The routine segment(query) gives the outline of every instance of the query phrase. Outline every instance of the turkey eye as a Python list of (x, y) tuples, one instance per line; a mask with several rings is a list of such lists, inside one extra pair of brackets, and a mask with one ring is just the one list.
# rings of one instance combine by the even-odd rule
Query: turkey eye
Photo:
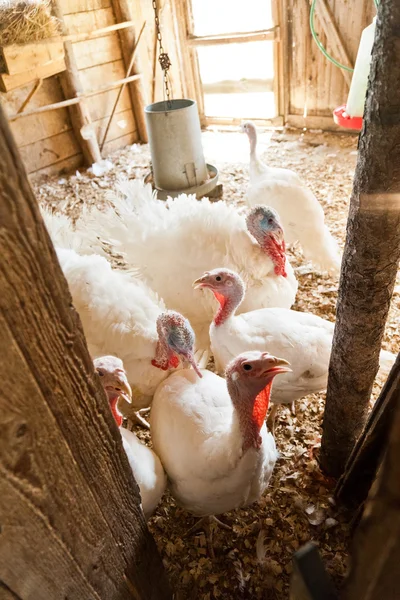
[(98, 370), (97, 371), (97, 372), (99, 376), (103, 376), (104, 374), (102, 371)]
[(220, 276), (216, 276), (216, 281), (221, 281), (222, 279), (222, 277)]
[(244, 370), (248, 371), (252, 370), (252, 366), (249, 364), (244, 364), (243, 367)]
[(268, 222), (269, 224), (273, 224), (273, 219), (271, 218), (267, 220), (269, 221)]

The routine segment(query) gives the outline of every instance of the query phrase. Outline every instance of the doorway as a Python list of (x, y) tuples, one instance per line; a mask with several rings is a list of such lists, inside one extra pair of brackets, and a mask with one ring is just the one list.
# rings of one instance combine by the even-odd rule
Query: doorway
[(206, 124), (225, 123), (235, 123), (243, 119), (265, 121), (272, 124), (281, 124), (282, 120), (280, 81), (280, 58), (278, 14), (277, 6), (278, 0), (227, 0), (188, 0), (187, 43), (193, 56), (190, 62), (193, 71), (192, 75), (196, 82), (197, 97), (201, 118)]

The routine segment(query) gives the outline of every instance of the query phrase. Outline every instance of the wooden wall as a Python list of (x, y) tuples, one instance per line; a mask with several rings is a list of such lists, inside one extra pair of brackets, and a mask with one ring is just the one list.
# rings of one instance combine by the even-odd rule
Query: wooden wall
[[(67, 107), (66, 108), (21, 118), (12, 122), (11, 126), (28, 172), (33, 175), (59, 173), (64, 169), (71, 170), (82, 164), (83, 158), (79, 143), (72, 129)], [(72, 44), (84, 92), (126, 77), (126, 68), (122, 55), (119, 33), (114, 32), (99, 38)], [(155, 36), (154, 15), (151, 1), (144, 4), (138, 0), (132, 1), (135, 26), (137, 34), (146, 19), (146, 25), (138, 52), (147, 102), (163, 99), (161, 70), (155, 59)], [(62, 0), (62, 8), (69, 33), (86, 33), (117, 23), (111, 0)], [(128, 86), (121, 96), (103, 151), (104, 156), (139, 139)], [(174, 39), (172, 12), (169, 2), (161, 2), (160, 19), (162, 23), (165, 50), (169, 52), (172, 63), (171, 79), (175, 97), (182, 97), (180, 64)], [(99, 142), (101, 142), (118, 92), (117, 88), (91, 97), (88, 101), (90, 114)], [(29, 104), (29, 109), (65, 100), (57, 75), (45, 80), (41, 88)], [(33, 86), (33, 84), (1, 95), (2, 103), (8, 115), (16, 113)]]
[[(318, 48), (311, 35), (309, 24), (310, 0), (287, 0), (286, 23), (288, 39), (287, 50), (288, 68), (289, 74), (288, 123), (301, 127), (305, 125), (323, 127), (326, 119), (326, 126), (333, 125), (332, 110), (346, 102), (349, 88), (340, 69), (327, 60)], [(376, 13), (373, 0), (325, 0), (331, 9), (338, 31), (354, 65), (362, 30), (371, 23)], [(324, 33), (318, 17), (320, 10), (317, 3), (315, 14), (315, 29), (321, 42), (331, 55), (338, 59)]]
[[(309, 26), (309, 0), (278, 0), (282, 6), (281, 27), (286, 48), (283, 49), (283, 61), (285, 65), (285, 117), (288, 124), (297, 127), (334, 128), (332, 110), (347, 101), (348, 86), (340, 69), (331, 64), (321, 53), (312, 39)], [(12, 128), (29, 174), (58, 173), (65, 169), (73, 169), (82, 164), (83, 159), (80, 145), (72, 129), (68, 109), (61, 109), (12, 121)], [(121, 51), (120, 33), (114, 32), (100, 38), (72, 44), (84, 91), (90, 90), (125, 77), (126, 68)], [(163, 99), (162, 73), (158, 63), (158, 53), (152, 1), (130, 0), (137, 34), (145, 20), (147, 24), (137, 53), (147, 103)], [(320, 0), (317, 4), (315, 25), (321, 41), (331, 53), (335, 53), (323, 32), (318, 16), (321, 2), (325, 1), (332, 11), (333, 17), (351, 59), (354, 63), (362, 30), (372, 19), (375, 13), (373, 0)], [(66, 23), (69, 33), (85, 33), (116, 23), (112, 0), (61, 0)], [(170, 75), (173, 97), (184, 97), (185, 79), (178, 29), (173, 17), (177, 0), (158, 0), (164, 47), (169, 54), (172, 64)], [(102, 156), (139, 139), (128, 87), (122, 95)], [(118, 92), (117, 88), (90, 98), (88, 105), (99, 141), (101, 141)], [(41, 89), (29, 105), (29, 109), (65, 99), (57, 75), (45, 80)], [(17, 111), (33, 86), (30, 85), (1, 96), (7, 114), (13, 114)]]

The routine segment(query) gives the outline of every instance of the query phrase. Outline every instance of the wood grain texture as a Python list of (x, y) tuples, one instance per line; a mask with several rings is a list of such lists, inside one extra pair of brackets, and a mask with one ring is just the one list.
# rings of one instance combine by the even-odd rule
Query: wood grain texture
[[(341, 70), (326, 59), (320, 51), (312, 38), (309, 25), (310, 0), (286, 0), (287, 8), (287, 18), (283, 20), (282, 27), (286, 27), (288, 59), (290, 75), (289, 86), (289, 102), (288, 113), (292, 115), (303, 115), (306, 110), (308, 116), (332, 117), (332, 110), (346, 102), (348, 93), (348, 85)], [(315, 17), (315, 29), (323, 45), (332, 56), (340, 61), (341, 57), (337, 52), (338, 38), (342, 38), (349, 60), (354, 64), (362, 31), (371, 22), (375, 12), (373, 0), (361, 0), (349, 3), (342, 0), (325, 0), (325, 4), (331, 13), (338, 32), (338, 37), (329, 32), (327, 37), (321, 21), (321, 8), (317, 2)]]
[(392, 0), (380, 4), (366, 103), (363, 129), (360, 136), (358, 157), (350, 206), (339, 288), (336, 320), (330, 364), (321, 449), (321, 464), (326, 472), (337, 477), (342, 474), (347, 460), (365, 424), (373, 382), (378, 369), (379, 353), (400, 259), (400, 130), (398, 89), (400, 89), (400, 4)]
[(85, 69), (99, 65), (116, 61), (122, 59), (122, 52), (117, 32), (113, 33), (113, 34), (83, 42), (78, 42), (73, 45), (76, 62), (79, 70)]
[(338, 483), (335, 493), (337, 499), (355, 509), (365, 501), (376, 475), (384, 454), (390, 434), (391, 427), (395, 416), (397, 407), (400, 406), (400, 353), (374, 406), (365, 428), (357, 442), (346, 466), (346, 470)]
[[(133, 3), (128, 0), (112, 0), (112, 4), (117, 22), (120, 22), (133, 20), (137, 23), (137, 27), (119, 31), (119, 37), (121, 45), (125, 73), (129, 66), (136, 43), (137, 36), (139, 31), (142, 26), (143, 21), (138, 21), (135, 17), (132, 5)], [(140, 141), (144, 143), (148, 143), (148, 136), (144, 113), (144, 109), (147, 103), (147, 99), (142, 81), (140, 80), (130, 84), (128, 87)], [(131, 70), (132, 75), (137, 74), (142, 72), (142, 65), (139, 56), (137, 56)], [(145, 39), (142, 37), (140, 44), (145, 44)]]
[(80, 320), (72, 305), (71, 297), (3, 112), (0, 108), (0, 271), (0, 353), (0, 376), (8, 393), (0, 397), (0, 519), (2, 525), (0, 551), (0, 580), (9, 597), (15, 596), (23, 600), (91, 600), (166, 599), (171, 597), (155, 544), (147, 529), (140, 507), (139, 493), (122, 446), (121, 438), (89, 356)]
[(72, 14), (64, 14), (64, 21), (69, 33), (72, 34), (76, 34), (89, 33), (95, 30), (110, 26), (115, 23), (115, 17), (111, 6), (107, 8)]
[[(68, 108), (69, 112), (70, 118), (76, 139), (80, 146), (86, 165), (89, 166), (101, 160), (101, 156), (98, 144), (96, 138), (92, 136), (84, 138), (81, 133), (82, 129), (90, 126), (91, 122), (91, 116), (87, 101), (83, 101)], [(72, 42), (68, 41), (64, 43), (64, 47), (66, 70), (60, 77), (61, 85), (66, 99), (76, 98), (83, 91), (80, 77), (75, 58)], [(67, 35), (68, 31), (65, 23), (63, 19), (64, 12), (64, 8), (60, 0), (53, 0), (53, 10), (55, 15), (59, 20), (61, 24), (61, 31), (63, 35)]]
[[(353, 539), (350, 572), (341, 597), (344, 600), (397, 600), (399, 596), (398, 569), (400, 562), (400, 457), (400, 403), (396, 407), (385, 455), (378, 477), (368, 498), (361, 522)], [(385, 0), (388, 6), (393, 3), (389, 0)]]

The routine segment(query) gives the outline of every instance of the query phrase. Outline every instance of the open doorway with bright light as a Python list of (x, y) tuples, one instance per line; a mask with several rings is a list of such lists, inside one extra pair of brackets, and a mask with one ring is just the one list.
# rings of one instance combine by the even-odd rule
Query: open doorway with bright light
[(208, 124), (219, 122), (231, 122), (246, 118), (274, 123), (280, 120), (281, 111), (280, 82), (279, 30), (277, 0), (246, 0), (245, 4), (236, 0), (190, 0), (187, 42), (191, 48), (192, 54), (193, 75), (196, 80), (198, 93), (202, 96), (199, 102), (201, 115)]

